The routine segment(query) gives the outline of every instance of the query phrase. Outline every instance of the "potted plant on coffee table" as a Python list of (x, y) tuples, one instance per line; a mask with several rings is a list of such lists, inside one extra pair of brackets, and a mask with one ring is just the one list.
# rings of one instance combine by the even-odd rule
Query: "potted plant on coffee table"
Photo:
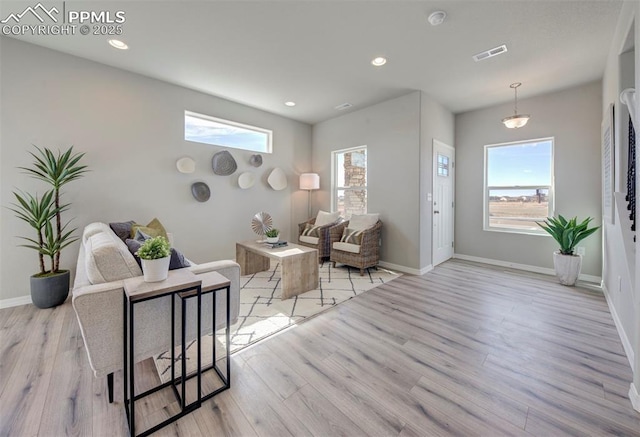
[(577, 281), (580, 272), (582, 261), (582, 256), (574, 253), (576, 245), (585, 238), (596, 232), (599, 227), (588, 227), (593, 218), (588, 217), (583, 221), (579, 223), (577, 217), (567, 220), (561, 214), (556, 218), (550, 217), (542, 223), (537, 223), (540, 227), (550, 234), (560, 245), (560, 249), (554, 252), (554, 265), (555, 271), (560, 283), (564, 285), (573, 286)]
[(145, 282), (158, 282), (167, 279), (170, 262), (171, 249), (167, 239), (161, 236), (157, 236), (146, 240), (135, 253), (141, 260), (144, 279)]
[(277, 243), (279, 240), (279, 230), (274, 228), (265, 232), (265, 235), (267, 243)]
[[(13, 203), (11, 209), (18, 218), (28, 223), (35, 232), (35, 238), (19, 237), (29, 243), (21, 246), (33, 249), (38, 252), (40, 272), (31, 276), (30, 283), (32, 303), (39, 308), (49, 308), (62, 304), (68, 296), (70, 281), (70, 271), (60, 269), (60, 255), (62, 250), (78, 239), (72, 235), (75, 229), (66, 230), (70, 222), (63, 223), (61, 213), (67, 210), (71, 204), (61, 204), (61, 188), (68, 183), (79, 178), (87, 171), (86, 166), (78, 164), (85, 153), (74, 153), (72, 146), (66, 151), (55, 154), (49, 149), (36, 147), (37, 153), (30, 152), (34, 159), (32, 167), (19, 167), (26, 173), (49, 184), (52, 188), (41, 196), (20, 192), (13, 193), (17, 203)], [(45, 266), (45, 256), (50, 258), (50, 266)]]

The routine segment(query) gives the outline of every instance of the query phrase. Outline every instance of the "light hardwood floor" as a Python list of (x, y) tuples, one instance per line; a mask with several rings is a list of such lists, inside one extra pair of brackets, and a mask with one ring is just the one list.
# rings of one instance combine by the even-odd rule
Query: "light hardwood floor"
[[(640, 415), (631, 408), (627, 395), (632, 374), (603, 296), (585, 289), (561, 287), (550, 277), (453, 260), (422, 276), (405, 276), (366, 293), (259, 344), (232, 356), (232, 388), (204, 404), (200, 409), (157, 433), (161, 435), (270, 436), (470, 436), (525, 435), (529, 436), (606, 435), (640, 436)], [(69, 302), (53, 310), (36, 310), (32, 305), (0, 310), (0, 436), (127, 436), (121, 400), (121, 375), (116, 374), (116, 403), (107, 402), (106, 378), (94, 379), (90, 370), (73, 310)], [(175, 408), (170, 397), (157, 396), (140, 407), (152, 421)], [(150, 359), (140, 364), (141, 385), (156, 383), (158, 377)]]

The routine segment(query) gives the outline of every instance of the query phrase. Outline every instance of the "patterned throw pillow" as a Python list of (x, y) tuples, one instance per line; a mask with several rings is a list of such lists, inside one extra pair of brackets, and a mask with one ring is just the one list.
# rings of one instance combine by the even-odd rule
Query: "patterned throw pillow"
[(145, 226), (138, 224), (132, 224), (130, 238), (135, 239), (136, 232), (139, 228), (143, 233), (152, 237), (161, 236), (167, 238), (167, 234), (164, 227), (156, 217), (150, 223)]
[(322, 226), (316, 226), (312, 224), (307, 224), (303, 232), (302, 233), (303, 236), (318, 237), (319, 237), (319, 232), (318, 232), (321, 227)]
[(343, 242), (358, 245), (360, 245), (362, 240), (362, 234), (365, 230), (359, 230), (355, 229), (345, 228), (342, 236), (340, 241)]

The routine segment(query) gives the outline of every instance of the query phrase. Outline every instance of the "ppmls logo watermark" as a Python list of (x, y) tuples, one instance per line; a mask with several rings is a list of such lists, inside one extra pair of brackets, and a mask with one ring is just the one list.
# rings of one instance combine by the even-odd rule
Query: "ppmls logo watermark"
[(65, 1), (56, 6), (46, 7), (40, 2), (33, 6), (29, 6), (22, 11), (10, 13), (6, 18), (0, 20), (2, 35), (74, 35), (78, 34), (85, 35), (121, 35), (123, 31), (122, 25), (126, 20), (125, 12), (120, 10), (115, 11), (101, 10), (83, 10), (67, 9)]

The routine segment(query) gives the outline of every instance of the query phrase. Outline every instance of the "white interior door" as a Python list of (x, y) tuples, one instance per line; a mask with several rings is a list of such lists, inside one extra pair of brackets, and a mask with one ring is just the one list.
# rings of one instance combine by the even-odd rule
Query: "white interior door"
[(432, 252), (433, 266), (437, 265), (453, 257), (454, 249), (454, 213), (455, 209), (454, 192), (455, 164), (455, 153), (454, 148), (436, 140), (433, 140), (433, 161), (434, 165), (433, 172), (433, 200), (432, 209), (433, 219)]

